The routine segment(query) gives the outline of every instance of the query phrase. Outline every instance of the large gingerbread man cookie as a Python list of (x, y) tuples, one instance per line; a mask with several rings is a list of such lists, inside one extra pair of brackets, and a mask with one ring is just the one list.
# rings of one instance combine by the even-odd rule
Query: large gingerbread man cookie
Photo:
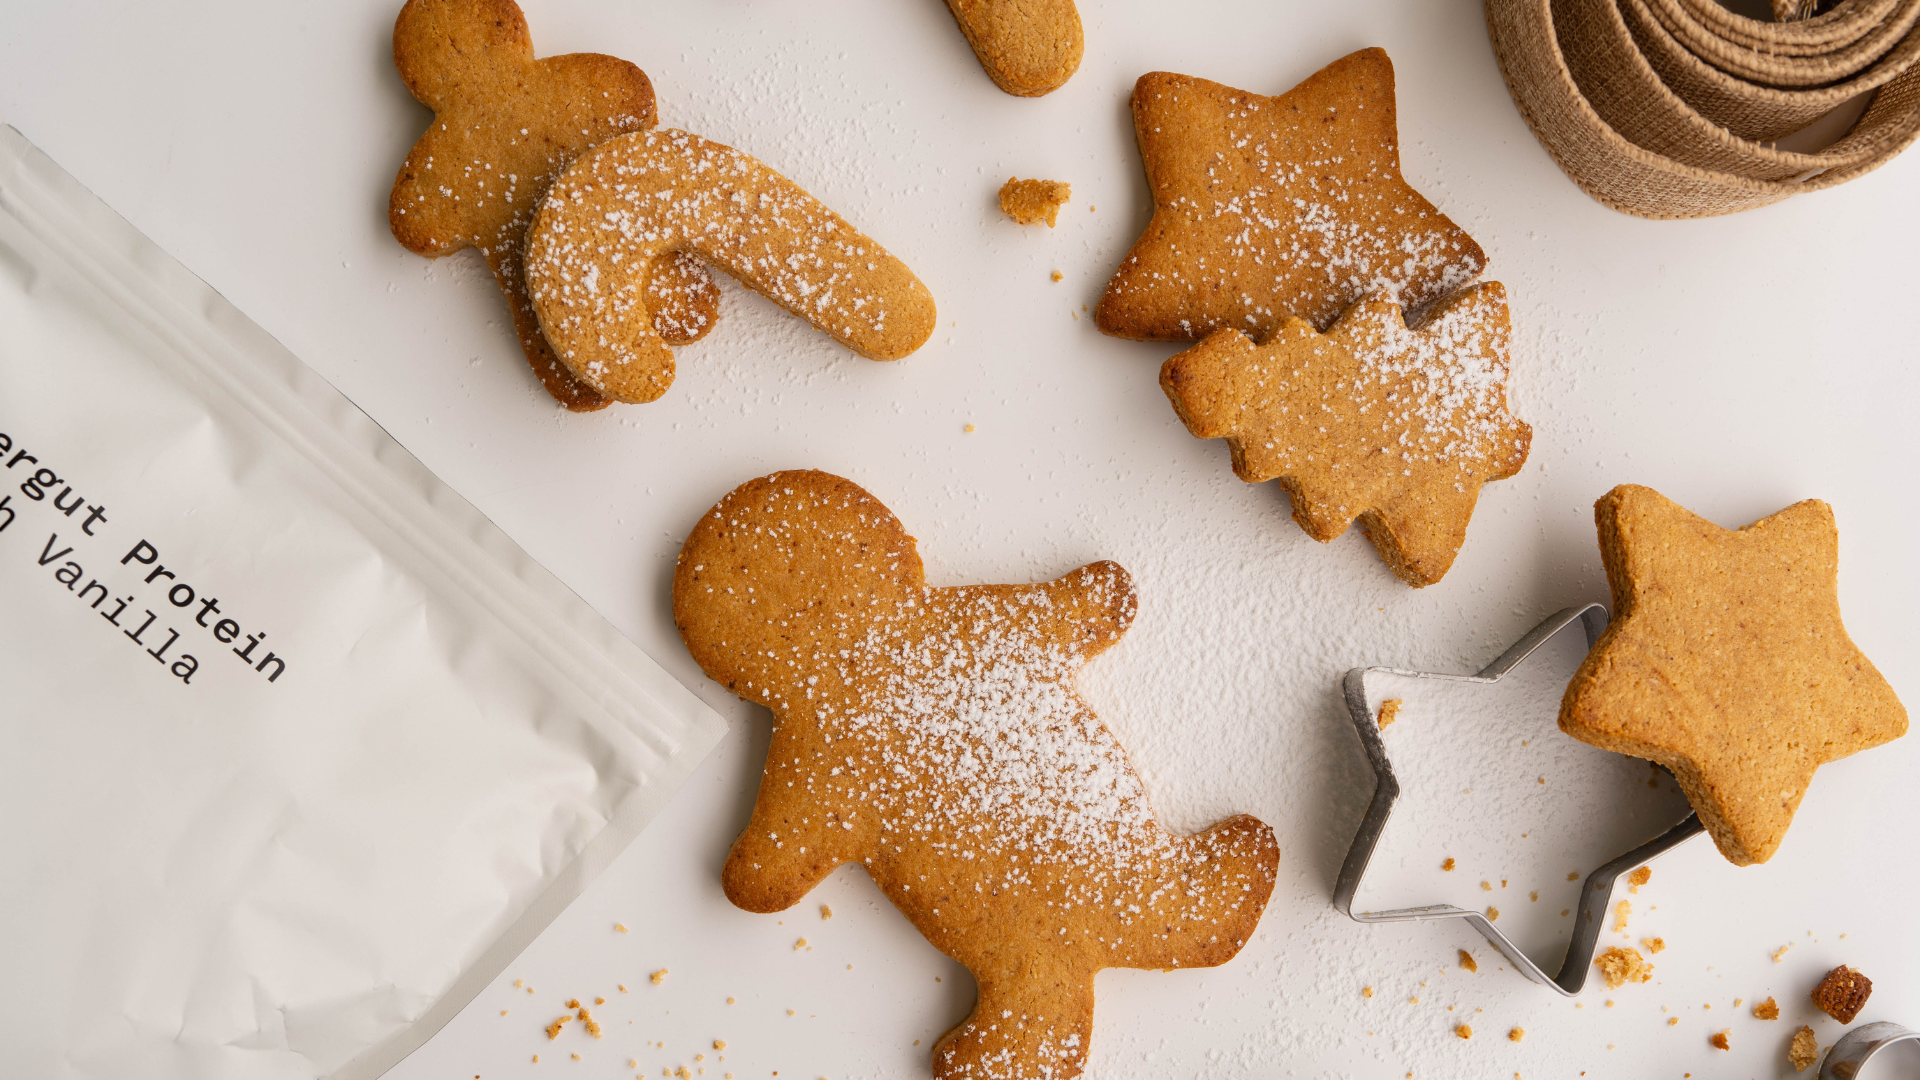
[(969, 968), (979, 984), (973, 1013), (935, 1043), (932, 1066), (937, 1077), (1074, 1077), (1082, 1071), (1091, 1033), (1094, 974), (1106, 967), (1167, 969), (1224, 964), (1247, 942), (1271, 893), (1279, 854), (1270, 828), (1243, 814), (1193, 836), (1176, 836), (1157, 824), (1145, 790), (1117, 741), (1074, 691), (1077, 670), (1120, 638), (1136, 609), (1130, 578), (1113, 562), (1094, 563), (1043, 585), (928, 586), (914, 540), (885, 506), (848, 480), (818, 472), (785, 472), (748, 482), (703, 516), (683, 548), (674, 577), (674, 614), (681, 635), (702, 669), (740, 696), (773, 710), (775, 724), (755, 809), (722, 871), (727, 896), (756, 913), (785, 910), (842, 863), (857, 862), (931, 943)]
[[(389, 222), (396, 239), (414, 253), (437, 258), (471, 246), (482, 252), (507, 300), (524, 353), (549, 393), (572, 411), (605, 408), (609, 399), (574, 377), (549, 349), (528, 299), (522, 261), (525, 234), (539, 200), (551, 182), (578, 154), (615, 135), (652, 127), (656, 121), (654, 94), (645, 73), (629, 62), (601, 54), (574, 54), (536, 59), (526, 21), (513, 0), (409, 0), (395, 23), (394, 62), (412, 94), (436, 114), (401, 168), (390, 195)], [(687, 254), (649, 265), (647, 276), (654, 330), (669, 343), (688, 344), (709, 331), (717, 314), (718, 291), (702, 263)]]

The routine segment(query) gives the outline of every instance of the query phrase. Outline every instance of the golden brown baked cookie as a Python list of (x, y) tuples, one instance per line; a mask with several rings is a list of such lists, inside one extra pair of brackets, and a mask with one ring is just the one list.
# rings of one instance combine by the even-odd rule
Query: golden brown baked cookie
[(1127, 572), (1110, 561), (1088, 565), (1046, 584), (929, 587), (912, 537), (884, 506), (852, 482), (821, 472), (783, 472), (743, 484), (702, 517), (680, 553), (674, 580), (674, 616), (684, 642), (707, 674), (775, 715), (757, 803), (722, 872), (727, 896), (755, 913), (787, 909), (842, 863), (858, 862), (928, 941), (972, 970), (979, 987), (974, 1011), (934, 1046), (933, 1071), (939, 1077), (1076, 1077), (1088, 1053), (1095, 972), (1108, 967), (1165, 968), (1221, 965), (1246, 943), (1270, 895), (1279, 853), (1269, 827), (1242, 814), (1192, 837), (1169, 834), (1155, 819), (1145, 791), (1115, 738), (1074, 691), (1078, 668), (1118, 640), (1134, 616), (1135, 596)]
[(646, 402), (658, 398), (674, 379), (673, 355), (655, 329), (647, 283), (649, 268), (677, 253), (696, 253), (864, 357), (895, 360), (916, 350), (931, 334), (937, 317), (932, 295), (905, 265), (792, 182), (743, 152), (681, 131), (662, 129), (613, 138), (582, 155), (552, 183), (527, 236), (527, 285), (541, 328), (560, 360), (581, 380), (615, 401)]
[(1000, 207), (1005, 214), (1021, 225), (1031, 225), (1044, 222), (1051, 228), (1056, 226), (1059, 208), (1070, 200), (1070, 185), (1062, 182), (1034, 179), (1022, 180), (1011, 177), (1000, 189), (998, 197)]
[(1084, 46), (1082, 25), (1073, 0), (946, 0), (951, 12), (992, 82), (1008, 94), (1031, 97), (1044, 95), (1066, 83), (1081, 63)]
[[(572, 54), (535, 60), (526, 20), (512, 0), (409, 0), (396, 20), (393, 58), (412, 95), (435, 112), (434, 120), (406, 157), (390, 195), (389, 220), (394, 237), (412, 252), (436, 258), (473, 246), (485, 256), (509, 305), (526, 358), (552, 397), (576, 412), (603, 408), (608, 400), (574, 377), (554, 356), (540, 332), (528, 299), (521, 261), (525, 234), (538, 200), (550, 181), (580, 152), (616, 134), (652, 127), (656, 121), (653, 91), (645, 73), (629, 62), (598, 54)], [(703, 266), (690, 256), (663, 262), (648, 275), (657, 333), (677, 345), (697, 340), (713, 327), (719, 292)]]
[(1392, 63), (1383, 50), (1373, 47), (1339, 59), (1280, 97), (1264, 97), (1188, 76), (1155, 71), (1140, 78), (1131, 97), (1135, 129), (1155, 209), (1150, 223), (1111, 279), (1095, 313), (1103, 333), (1140, 340), (1195, 340), (1226, 327), (1263, 337), (1291, 316), (1323, 329), (1349, 304), (1376, 294), (1416, 310), (1474, 279), (1487, 263), (1478, 244), (1403, 180), (1400, 172)]
[(1315, 540), (1332, 541), (1356, 519), (1393, 572), (1416, 588), (1440, 581), (1459, 551), (1482, 483), (1514, 476), (1527, 458), (1532, 429), (1509, 413), (1506, 400), (1510, 331), (1504, 287), (1495, 281), (1460, 291), (1436, 306), (1426, 322), (1410, 330), (1396, 304), (1372, 299), (1353, 305), (1323, 336), (1302, 319), (1288, 318), (1258, 346), (1239, 330), (1221, 330), (1164, 363), (1160, 381), (1177, 414), (1196, 438), (1226, 438), (1235, 473), (1248, 483), (1277, 479), (1290, 495), (1295, 521)]
[(1722, 854), (1737, 866), (1764, 862), (1776, 851), (1818, 766), (1905, 734), (1908, 716), (1889, 684), (1851, 641), (1842, 623), (1837, 597), (1838, 540), (1831, 508), (1816, 499), (1801, 502), (1738, 530), (1723, 529), (1645, 487), (1621, 485), (1595, 503), (1599, 543), (1612, 594), (1614, 618), (1568, 685), (1559, 719), (1560, 729), (1596, 747), (1650, 759), (1672, 772)]

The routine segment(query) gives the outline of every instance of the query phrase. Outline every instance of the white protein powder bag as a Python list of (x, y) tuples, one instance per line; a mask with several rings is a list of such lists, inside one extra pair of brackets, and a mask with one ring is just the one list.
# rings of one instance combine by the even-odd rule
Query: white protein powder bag
[(376, 1077), (424, 1041), (478, 992), (632, 839), (725, 731), (722, 721), (270, 336), (106, 207), (13, 129), (0, 126), (0, 948), (0, 1074), (40, 1078)]

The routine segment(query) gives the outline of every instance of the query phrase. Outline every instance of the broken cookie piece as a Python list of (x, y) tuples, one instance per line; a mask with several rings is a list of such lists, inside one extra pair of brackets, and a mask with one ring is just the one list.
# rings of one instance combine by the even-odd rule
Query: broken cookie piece
[(1005, 214), (1021, 225), (1034, 225), (1044, 221), (1050, 228), (1056, 226), (1058, 210), (1070, 200), (1070, 183), (1036, 179), (1020, 180), (1011, 176), (999, 191), (999, 204)]
[(1774, 998), (1770, 997), (1756, 1004), (1752, 1011), (1755, 1018), (1772, 1021), (1779, 1018), (1779, 1008)]
[(1810, 995), (1814, 1004), (1842, 1024), (1850, 1024), (1867, 1002), (1872, 990), (1872, 983), (1867, 977), (1844, 964), (1831, 970)]
[(1643, 983), (1650, 980), (1654, 967), (1642, 957), (1637, 949), (1630, 948), (1608, 947), (1594, 961), (1609, 989), (1615, 989), (1629, 982)]
[(1818, 1047), (1817, 1040), (1811, 1028), (1803, 1025), (1792, 1037), (1788, 1050), (1788, 1061), (1796, 1071), (1803, 1071), (1814, 1063), (1818, 1056)]

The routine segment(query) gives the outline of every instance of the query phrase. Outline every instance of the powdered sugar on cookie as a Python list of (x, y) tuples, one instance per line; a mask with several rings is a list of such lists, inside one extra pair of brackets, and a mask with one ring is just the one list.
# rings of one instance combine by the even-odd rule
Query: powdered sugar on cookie
[(893, 360), (915, 351), (932, 332), (936, 312), (930, 292), (902, 263), (790, 181), (743, 152), (681, 131), (662, 129), (615, 138), (579, 158), (548, 190), (528, 238), (526, 272), (530, 296), (545, 334), (562, 361), (580, 378), (617, 401), (654, 401), (673, 380), (673, 356), (652, 326), (646, 283), (657, 258), (679, 252), (697, 253), (866, 358)]

